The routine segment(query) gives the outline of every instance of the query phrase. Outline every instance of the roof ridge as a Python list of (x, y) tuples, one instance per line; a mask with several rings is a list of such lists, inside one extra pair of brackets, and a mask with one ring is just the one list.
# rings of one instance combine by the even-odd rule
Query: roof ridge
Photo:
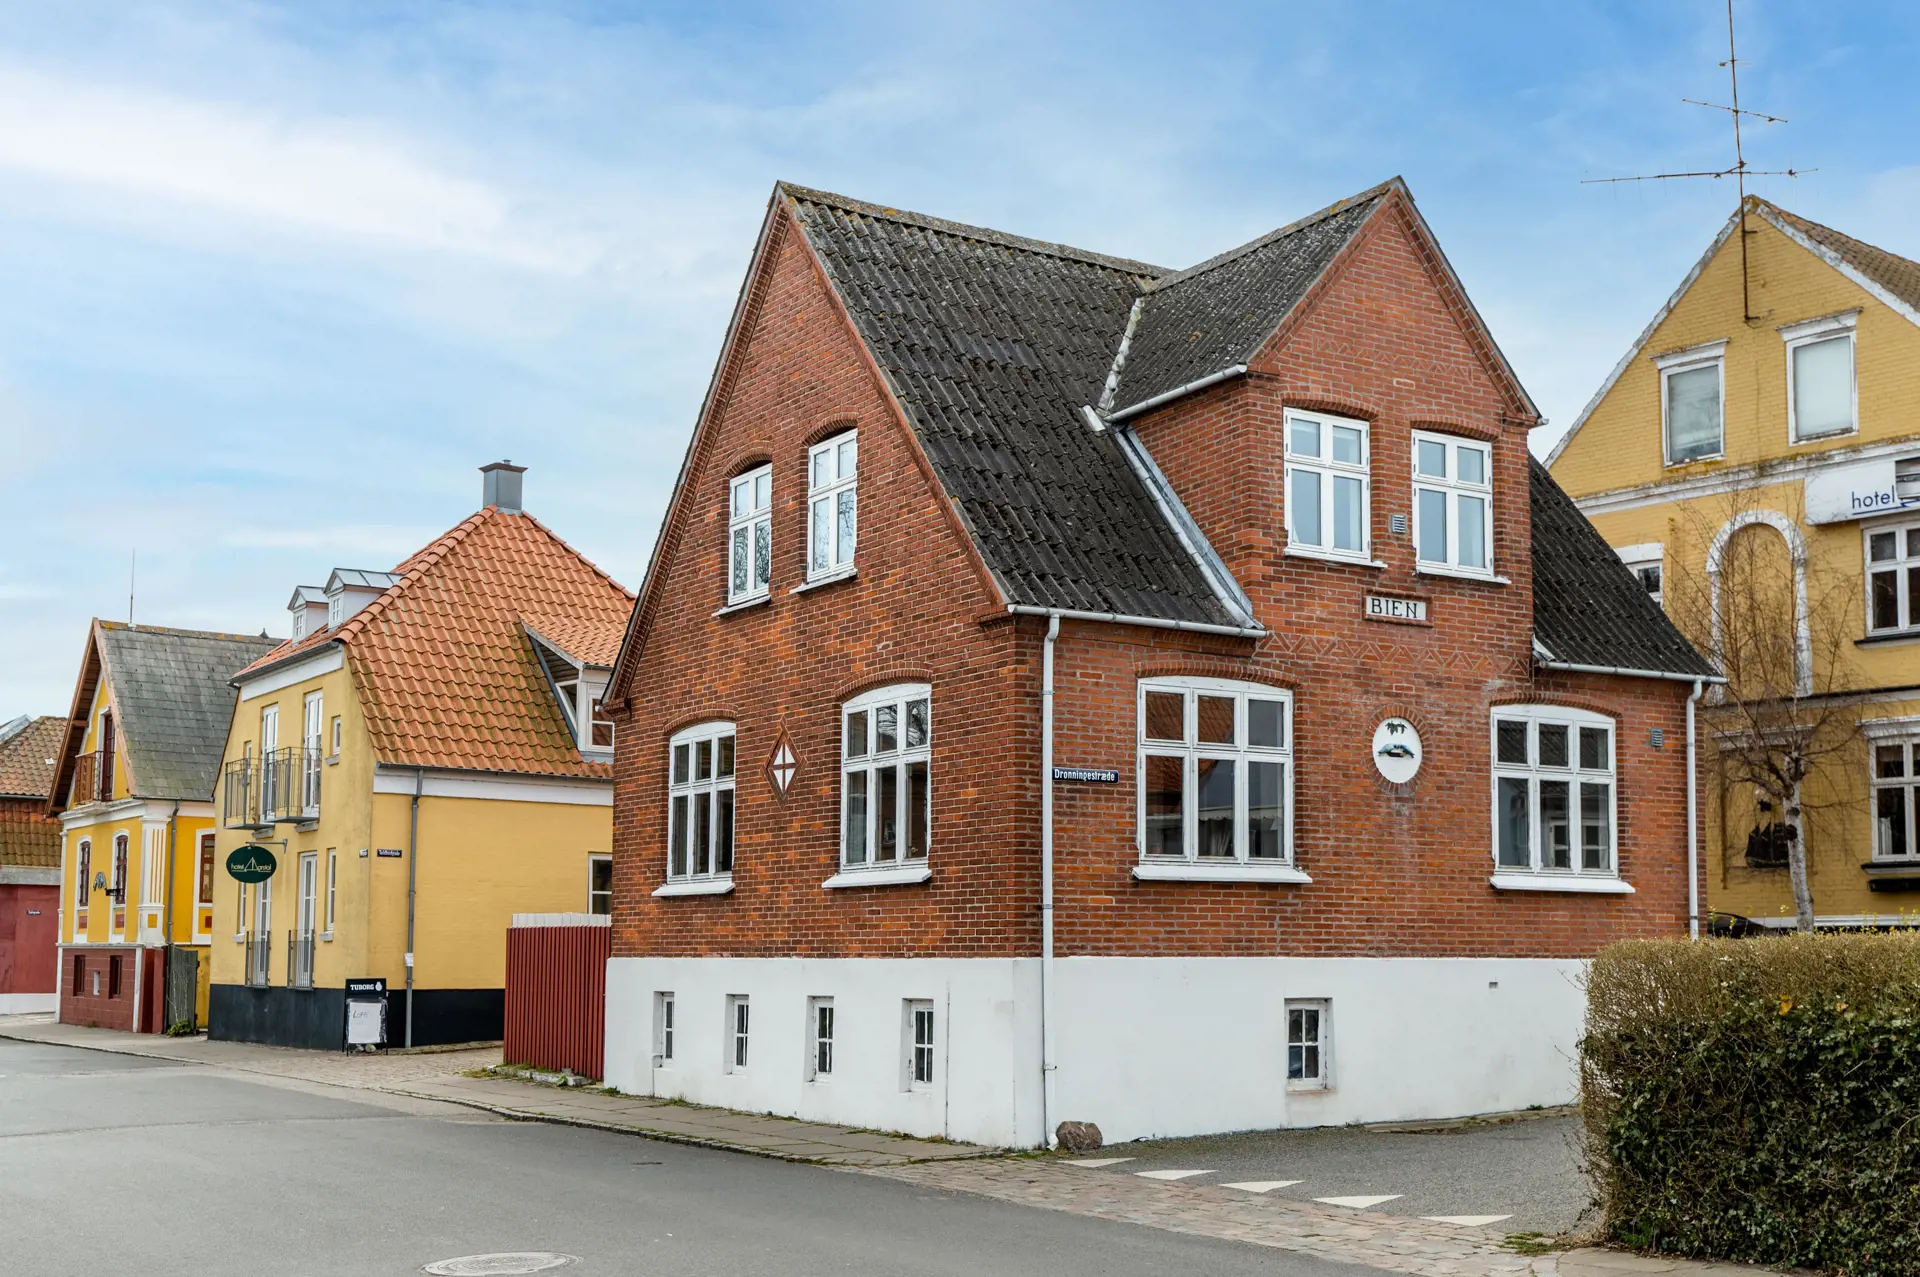
[(1796, 213), (1760, 196), (1753, 195), (1748, 197), (1757, 205), (1770, 210), (1788, 220), (1804, 227), (1811, 227), (1871, 251), (1891, 258), (1920, 270), (1920, 262), (1826, 224)]
[(163, 634), (199, 638), (252, 642), (260, 639), (263, 635), (215, 631), (211, 631), (114, 621), (96, 617), (93, 621), (105, 631), (148, 634)]
[(615, 579), (604, 569), (533, 515), (523, 511), (518, 516), (526, 519), (557, 545), (576, 558), (609, 584), (623, 593), (631, 600), (637, 598), (635, 592), (630, 590)]
[(796, 199), (833, 206), (846, 211), (1023, 251), (1096, 265), (1130, 274), (1159, 278), (1171, 274), (1168, 268), (1141, 261), (1083, 249), (1057, 242), (1041, 240), (877, 204), (788, 182), (776, 182), (777, 192)]
[(1251, 253), (1279, 239), (1284, 238), (1368, 201), (1378, 199), (1394, 187), (1405, 188), (1403, 178), (1396, 176), (1354, 195), (1336, 201), (1332, 204), (1238, 246), (1226, 250), (1195, 265), (1157, 279), (1148, 285), (1147, 291), (1151, 295)]

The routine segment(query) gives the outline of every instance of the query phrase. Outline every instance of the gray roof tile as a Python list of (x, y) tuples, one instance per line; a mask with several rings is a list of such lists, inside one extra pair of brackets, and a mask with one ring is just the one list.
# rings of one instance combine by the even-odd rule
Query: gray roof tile
[(117, 714), (116, 725), (138, 797), (205, 800), (212, 797), (237, 694), (230, 682), (235, 673), (273, 648), (277, 641), (271, 638), (101, 623), (100, 636), (107, 677), (111, 680)]

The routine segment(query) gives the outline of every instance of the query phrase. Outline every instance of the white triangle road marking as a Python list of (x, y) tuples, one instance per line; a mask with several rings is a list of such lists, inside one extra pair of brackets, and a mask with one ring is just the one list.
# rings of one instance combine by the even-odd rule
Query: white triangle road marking
[(1074, 1159), (1065, 1160), (1064, 1164), (1086, 1168), (1101, 1168), (1136, 1160), (1130, 1157), (1115, 1157), (1109, 1158)]
[(1327, 1204), (1356, 1209), (1364, 1209), (1401, 1197), (1400, 1193), (1381, 1195), (1337, 1196), (1316, 1198), (1313, 1200)]
[(1433, 1222), (1439, 1222), (1471, 1227), (1485, 1226), (1511, 1218), (1511, 1214), (1501, 1214), (1497, 1215), (1476, 1215), (1430, 1216), (1421, 1218)]
[(1162, 1169), (1149, 1171), (1135, 1172), (1136, 1176), (1165, 1181), (1183, 1180), (1191, 1177), (1216, 1173), (1207, 1169)]
[(1304, 1182), (1299, 1180), (1281, 1180), (1277, 1181), (1259, 1181), (1227, 1183), (1221, 1186), (1258, 1194), (1262, 1194)]

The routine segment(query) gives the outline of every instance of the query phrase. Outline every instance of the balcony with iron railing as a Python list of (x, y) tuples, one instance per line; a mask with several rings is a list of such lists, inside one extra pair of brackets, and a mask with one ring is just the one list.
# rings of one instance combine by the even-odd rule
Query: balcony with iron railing
[(287, 984), (289, 988), (309, 989), (313, 987), (315, 943), (315, 934), (311, 931), (300, 932), (290, 930), (287, 934), (288, 949), (287, 970)]
[(95, 751), (77, 756), (68, 797), (69, 807), (79, 807), (98, 802), (112, 801), (114, 751)]
[(263, 828), (277, 823), (314, 821), (319, 817), (323, 757), (320, 751), (297, 747), (286, 747), (269, 752), (257, 758), (249, 756), (230, 760), (223, 766), (223, 822), (226, 828)]

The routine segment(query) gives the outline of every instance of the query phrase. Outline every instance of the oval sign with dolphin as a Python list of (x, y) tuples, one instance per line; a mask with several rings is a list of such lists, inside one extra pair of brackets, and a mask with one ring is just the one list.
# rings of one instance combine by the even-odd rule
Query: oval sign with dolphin
[(1393, 784), (1409, 783), (1419, 771), (1423, 760), (1423, 752), (1419, 734), (1412, 724), (1404, 718), (1392, 717), (1380, 722), (1373, 736), (1372, 751), (1375, 767), (1383, 778)]
[(225, 865), (230, 876), (240, 882), (251, 884), (263, 882), (271, 878), (277, 870), (277, 860), (269, 848), (256, 844), (247, 844), (237, 848), (228, 855)]

